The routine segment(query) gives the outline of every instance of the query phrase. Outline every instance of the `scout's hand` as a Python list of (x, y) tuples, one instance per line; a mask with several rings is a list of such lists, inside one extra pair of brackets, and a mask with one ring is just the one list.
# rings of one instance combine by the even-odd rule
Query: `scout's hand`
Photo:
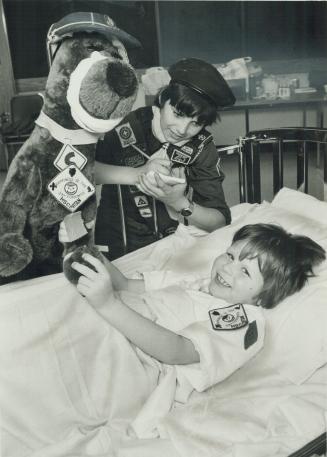
[(141, 191), (161, 201), (168, 206), (178, 211), (187, 205), (187, 200), (185, 196), (186, 183), (185, 176), (185, 172), (183, 168), (179, 168), (177, 169), (173, 169), (174, 175), (176, 177), (184, 179), (185, 181), (184, 183), (172, 184), (165, 183), (156, 172), (154, 176), (156, 184), (155, 184), (145, 175), (140, 175), (140, 183), (139, 187)]
[(159, 173), (166, 175), (169, 175), (170, 173), (171, 164), (169, 159), (167, 158), (158, 158), (152, 159), (150, 158), (144, 166), (142, 173), (147, 173), (151, 171)]
[(101, 261), (88, 254), (84, 254), (82, 258), (94, 268), (75, 262), (72, 264), (72, 268), (81, 273), (80, 277), (77, 284), (77, 289), (81, 295), (83, 295), (92, 306), (97, 309), (101, 308), (104, 304), (108, 303), (108, 299), (113, 292), (113, 288), (110, 275), (105, 266), (101, 262)]

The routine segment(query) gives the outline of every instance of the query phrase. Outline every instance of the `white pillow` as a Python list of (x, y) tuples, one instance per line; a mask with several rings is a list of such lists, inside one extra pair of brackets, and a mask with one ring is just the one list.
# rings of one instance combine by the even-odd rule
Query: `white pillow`
[(327, 231), (326, 226), (310, 219), (284, 209), (275, 207), (271, 203), (264, 202), (259, 205), (252, 205), (252, 208), (243, 216), (238, 218), (230, 225), (217, 230), (205, 236), (194, 238), (193, 242), (188, 244), (172, 254), (164, 266), (164, 270), (195, 272), (198, 273), (209, 274), (213, 260), (230, 246), (234, 233), (241, 227), (247, 224), (262, 223), (273, 223), (282, 226), (287, 230), (297, 234), (308, 236), (320, 244), (323, 248), (327, 250)]
[(285, 209), (296, 213), (303, 216), (310, 218), (319, 222), (327, 225), (327, 202), (321, 201), (314, 197), (301, 192), (284, 187), (277, 193), (272, 202), (273, 206)]

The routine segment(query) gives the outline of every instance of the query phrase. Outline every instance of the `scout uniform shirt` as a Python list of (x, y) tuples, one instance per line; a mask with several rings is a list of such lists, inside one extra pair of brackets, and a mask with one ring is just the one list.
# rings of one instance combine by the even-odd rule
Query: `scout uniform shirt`
[[(224, 216), (228, 225), (230, 221), (230, 212), (225, 200), (222, 185), (224, 175), (219, 166), (219, 157), (211, 136), (204, 128), (200, 133), (179, 149), (170, 144), (167, 153), (174, 164), (186, 166), (186, 173), (188, 189), (192, 194), (192, 200), (202, 206), (218, 209)], [(150, 157), (163, 146), (152, 133), (152, 124), (153, 114), (152, 107), (148, 106), (135, 111), (129, 114), (118, 127), (105, 135), (104, 140), (98, 143), (97, 148), (96, 160), (113, 165), (136, 167), (142, 166), (146, 162), (146, 158), (135, 149), (133, 145), (144, 151)], [(131, 251), (156, 241), (153, 217), (152, 198), (141, 193), (136, 186), (126, 186), (121, 186), (126, 219), (128, 246)], [(96, 244), (102, 246), (109, 246), (109, 258), (114, 258), (123, 255), (122, 240), (122, 232), (117, 193), (117, 185), (104, 185), (102, 189), (101, 198), (97, 216), (95, 235)], [(176, 229), (178, 222), (170, 218), (164, 205), (157, 200), (156, 204), (159, 232), (159, 236), (163, 237), (173, 233)]]

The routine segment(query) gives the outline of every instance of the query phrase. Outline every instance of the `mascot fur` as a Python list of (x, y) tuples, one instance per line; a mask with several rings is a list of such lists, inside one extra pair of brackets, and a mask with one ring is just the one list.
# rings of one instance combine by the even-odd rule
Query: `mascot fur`
[[(94, 167), (96, 142), (103, 133), (112, 129), (131, 109), (137, 94), (137, 77), (129, 63), (123, 42), (127, 45), (138, 45), (137, 40), (116, 27), (110, 17), (95, 13), (74, 13), (67, 16), (50, 28), (48, 36), (48, 44), (56, 44), (57, 48), (51, 66), (45, 90), (43, 107), (34, 129), (11, 163), (0, 200), (0, 284), (56, 273), (62, 271), (63, 255), (81, 253), (87, 246), (92, 253), (99, 256), (93, 244), (93, 226), (96, 214)], [(59, 224), (68, 216), (73, 219), (79, 214), (83, 223), (79, 223), (75, 239), (63, 247), (58, 240)], [(64, 270), (67, 277), (73, 282), (77, 280), (69, 264)]]

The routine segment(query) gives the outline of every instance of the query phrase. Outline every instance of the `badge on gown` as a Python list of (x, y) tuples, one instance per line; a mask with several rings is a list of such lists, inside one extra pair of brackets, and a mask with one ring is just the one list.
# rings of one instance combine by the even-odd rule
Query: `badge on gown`
[(246, 313), (242, 304), (237, 304), (226, 307), (214, 309), (209, 311), (209, 314), (212, 326), (214, 330), (234, 330), (242, 328), (248, 324), (248, 319)]

